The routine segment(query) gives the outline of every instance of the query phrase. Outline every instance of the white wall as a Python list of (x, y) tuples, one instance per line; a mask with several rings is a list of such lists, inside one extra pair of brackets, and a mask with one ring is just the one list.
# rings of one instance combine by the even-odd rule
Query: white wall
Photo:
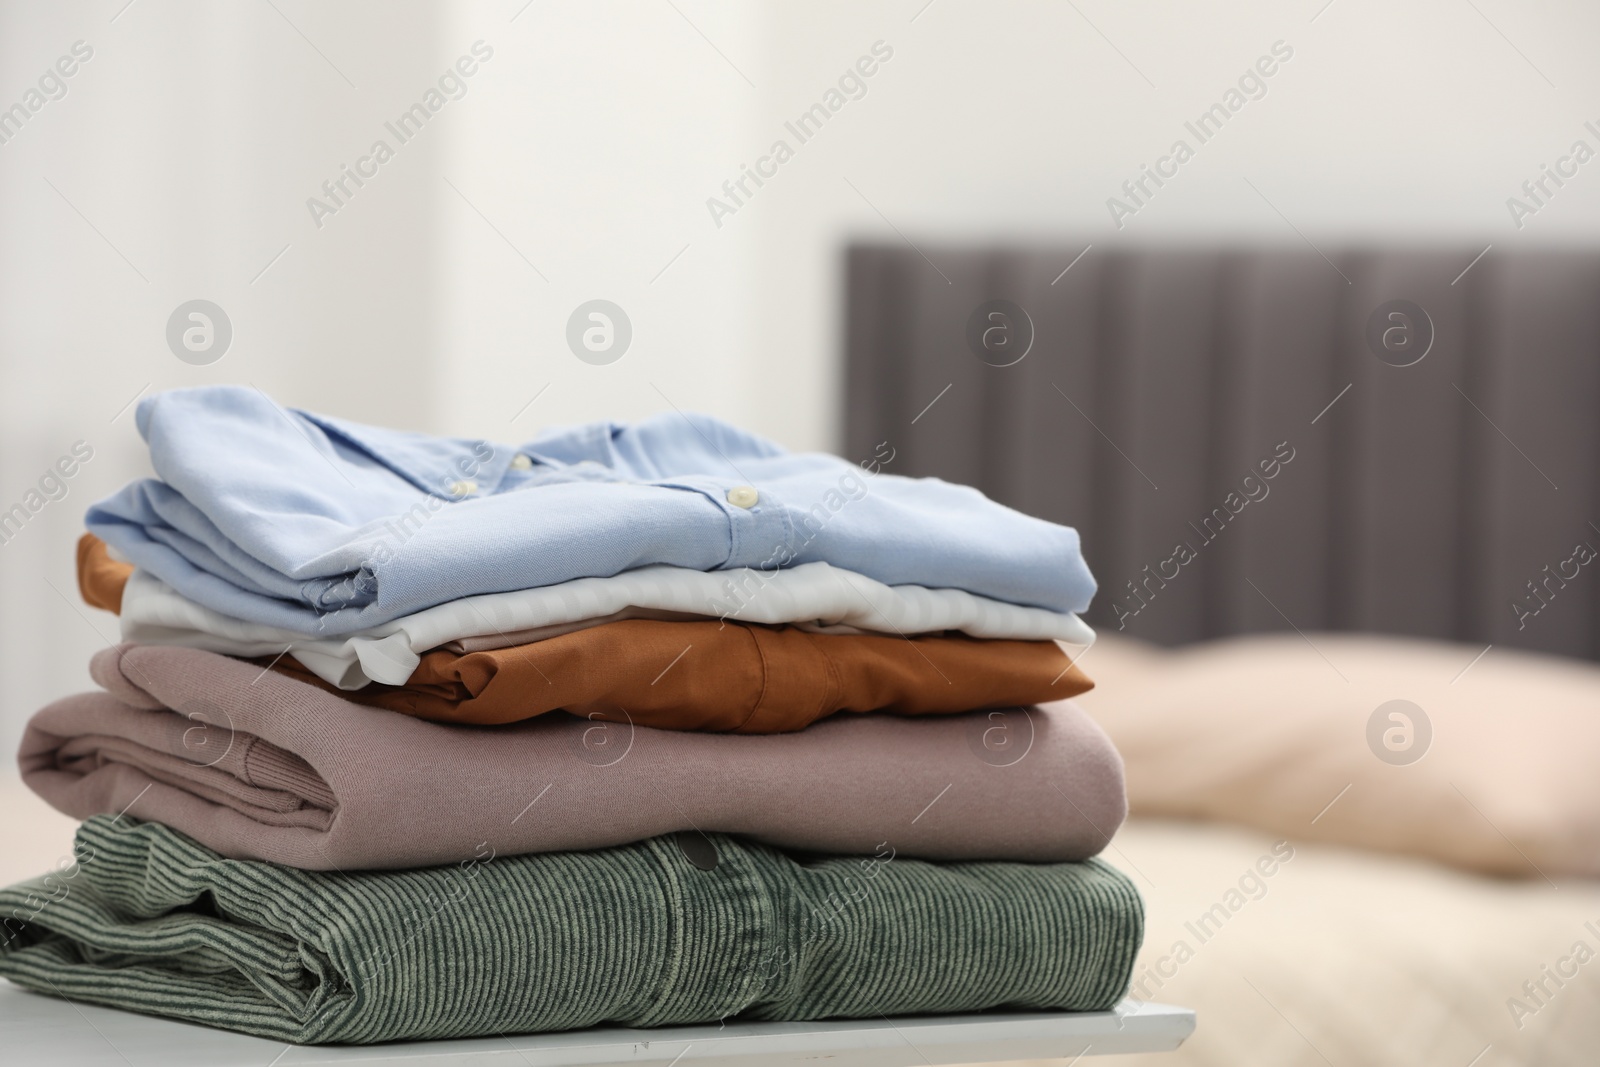
[[(497, 50), (452, 134), (443, 165), (470, 205), (448, 188), (439, 213), (444, 250), (438, 359), (444, 372), (437, 417), (453, 431), (525, 439), (550, 422), (639, 417), (674, 404), (759, 423), (763, 413), (750, 411), (755, 365), (751, 346), (752, 231), (708, 229), (703, 201), (721, 164), (741, 151), (760, 98), (734, 67), (754, 71), (762, 61), (755, 35), (755, 5), (712, 5), (615, 2), (579, 4), (514, 4), (463, 8), (445, 37), (465, 43), (482, 37)], [(615, 364), (594, 367), (576, 359), (565, 343), (566, 320), (579, 303), (607, 299), (622, 307), (635, 329), (631, 347)]]
[[(148, 469), (127, 403), (142, 392), (213, 382), (247, 382), (294, 404), (331, 408), (358, 418), (425, 424), (434, 416), (433, 328), (438, 302), (432, 159), (443, 139), (419, 139), (345, 210), (316, 229), (304, 201), (362, 147), (391, 112), (434, 77), (437, 17), (422, 3), (361, 9), (278, 3), (316, 48), (267, 3), (136, 3), (119, 13), (113, 4), (0, 3), (0, 109), (17, 102), (80, 39), (94, 54), (67, 82), (66, 95), (43, 106), (0, 149), (0, 508), (22, 501), (45, 469), (82, 439), (95, 455), (70, 482), (67, 498), (48, 504), (0, 549), (0, 669), (9, 680), (0, 715), (5, 774), (25, 717), (48, 699), (88, 687), (87, 657), (117, 635), (114, 619), (79, 605), (72, 573), (72, 551), (86, 505)], [(232, 320), (235, 338), (222, 360), (193, 367), (174, 357), (165, 342), (166, 319), (178, 304), (198, 297), (217, 302)]]
[[(305, 0), (49, 5), (0, 0), (0, 107), (9, 106), (79, 38), (96, 54), (0, 153), (0, 508), (10, 506), (75, 439), (92, 441), (97, 458), (0, 553), (0, 667), (11, 681), (0, 714), (0, 751), (40, 702), (87, 685), (83, 661), (115, 631), (108, 617), (72, 605), (71, 550), (84, 506), (144, 468), (130, 416), (116, 411), (141, 389), (220, 381), (250, 382), (288, 402), (375, 421), (519, 440), (551, 422), (641, 415), (674, 404), (730, 417), (798, 448), (829, 447), (837, 438), (839, 248), (850, 234), (899, 240), (885, 220), (933, 252), (939, 240), (997, 236), (1096, 243), (1202, 238), (1300, 242), (1289, 222), (1316, 243), (1418, 238), (1514, 247), (1600, 236), (1600, 162), (1589, 165), (1518, 231), (1504, 201), (1566, 149), (1600, 113), (1600, 75), (1588, 59), (1600, 12), (1580, 3), (1337, 0), (1177, 2), (738, 3), (685, 0), (313, 4)], [(1295, 57), (1119, 231), (1104, 204), (1280, 38)], [(480, 38), (495, 51), (454, 100), (319, 229), (304, 204)], [(854, 99), (719, 228), (705, 204), (880, 39), (895, 51)], [(216, 365), (192, 368), (166, 351), (162, 327), (174, 306), (195, 296), (217, 300), (234, 319), (235, 347)], [(588, 366), (566, 351), (564, 325), (575, 305), (598, 296), (620, 303), (635, 324), (633, 348), (613, 366)]]

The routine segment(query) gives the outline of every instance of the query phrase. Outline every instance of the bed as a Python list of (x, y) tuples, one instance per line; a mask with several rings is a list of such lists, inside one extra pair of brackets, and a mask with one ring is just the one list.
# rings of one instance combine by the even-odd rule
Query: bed
[(845, 253), (844, 432), (848, 456), (893, 458), (889, 470), (972, 483), (1005, 504), (1077, 527), (1102, 588), (1090, 617), (1102, 638), (1081, 662), (1098, 687), (1079, 700), (1106, 728), (1126, 757), (1132, 816), (1107, 853), (1147, 894), (1150, 922), (1133, 994), (1196, 1008), (1200, 1027), (1182, 1048), (1152, 1065), (1559, 1065), (1592, 1063), (1600, 1038), (1600, 796), (1600, 576), (1591, 573), (1600, 532), (1600, 252), (1480, 249), (1111, 248), (1066, 241), (1036, 246), (855, 245)]

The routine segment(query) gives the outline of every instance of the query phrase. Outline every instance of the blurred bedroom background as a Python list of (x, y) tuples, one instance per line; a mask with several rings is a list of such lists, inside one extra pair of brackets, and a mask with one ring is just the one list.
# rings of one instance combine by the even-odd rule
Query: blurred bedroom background
[[(1111, 634), (1183, 534), (1285, 439), (1300, 450), (1255, 529), (1200, 559), (1201, 577), (1157, 588), (1127, 632), (1166, 645), (1249, 631), (1281, 631), (1260, 653), (1184, 669), (1140, 698), (1182, 705), (1189, 756), (1155, 751), (1164, 730), (1132, 696), (1097, 705), (1126, 755), (1220, 798), (1191, 804), (1134, 787), (1135, 816), (1106, 858), (1138, 878), (1151, 914), (1138, 994), (1199, 1009), (1200, 1031), (1169, 1063), (1481, 1065), (1586, 1062), (1600, 1036), (1600, 849), (1599, 817), (1558, 795), (1495, 807), (1463, 777), (1498, 729), (1563, 753), (1577, 768), (1489, 767), (1486, 776), (1535, 788), (1593, 777), (1567, 712), (1596, 693), (1600, 584), (1573, 542), (1600, 544), (1595, 407), (1600, 383), (1600, 107), (1600, 9), (1575, 2), (1309, 0), (1204, 4), (934, 0), (857, 3), (607, 2), (0, 2), (0, 512), (23, 502), (27, 519), (0, 529), (0, 669), (13, 680), (0, 716), (0, 749), (12, 752), (29, 713), (89, 684), (85, 662), (116, 635), (115, 620), (78, 602), (70, 552), (87, 504), (147, 472), (131, 404), (154, 390), (219, 382), (249, 383), (290, 406), (433, 432), (520, 442), (555, 424), (696, 408), (786, 444), (866, 459), (890, 441), (896, 473), (939, 474), (1081, 529), (1104, 590), (1092, 621)], [(1366, 351), (1369, 313), (1397, 298), (1427, 307), (1426, 394), (1384, 393), (1378, 376), (1406, 361)], [(21, 790), (7, 761), (0, 866), (15, 879), (53, 862), (71, 826)], [(1360, 731), (1385, 696), (1435, 709), (1433, 762), (1387, 762)], [(971, 316), (991, 297), (1022, 305), (1034, 344), (1010, 380), (966, 342)], [(632, 335), (619, 359), (584, 360), (568, 344), (574, 311), (597, 299), (619, 308)], [(1301, 697), (1351, 715), (1358, 770), (1290, 724)], [(1452, 643), (1416, 649), (1431, 675), (1413, 685), (1398, 652), (1317, 636), (1331, 630), (1397, 633)], [(225, 351), (189, 362), (171, 344), (198, 299)], [(1408, 790), (1425, 780), (1480, 824), (1454, 838)], [(1538, 707), (1516, 647), (1556, 654), (1553, 706)], [(1155, 649), (1111, 641), (1103, 670), (1156, 680)], [(1251, 719), (1218, 695), (1254, 679), (1279, 719)], [(1450, 740), (1454, 699), (1489, 732)], [(1182, 397), (1204, 393), (1208, 417), (1184, 424)], [(1377, 681), (1336, 709), (1322, 691)], [(1282, 753), (1252, 755), (1265, 720)]]

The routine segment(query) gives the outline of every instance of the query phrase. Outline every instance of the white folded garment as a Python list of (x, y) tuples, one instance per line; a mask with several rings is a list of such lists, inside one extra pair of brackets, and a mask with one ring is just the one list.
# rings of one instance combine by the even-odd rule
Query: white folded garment
[(647, 566), (606, 578), (588, 577), (550, 586), (463, 598), (347, 636), (321, 638), (226, 616), (195, 603), (140, 568), (132, 573), (123, 592), (120, 620), (123, 640), (145, 644), (174, 645), (245, 657), (290, 654), (318, 676), (342, 689), (358, 689), (372, 682), (405, 684), (427, 650), (444, 647), (465, 651), (511, 646), (622, 618), (714, 618), (762, 624), (791, 624), (820, 633), (882, 632), (906, 635), (955, 630), (980, 638), (1055, 640), (1087, 649), (1095, 633), (1075, 615), (1010, 604), (957, 590), (906, 585), (890, 587), (854, 572), (817, 562), (771, 572), (747, 568), (707, 572), (664, 565)]

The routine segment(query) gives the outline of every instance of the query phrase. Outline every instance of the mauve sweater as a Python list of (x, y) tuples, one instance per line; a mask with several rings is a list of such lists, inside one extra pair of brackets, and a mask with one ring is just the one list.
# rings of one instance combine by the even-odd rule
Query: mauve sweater
[(400, 868), (470, 859), (485, 841), (502, 855), (615, 846), (682, 829), (739, 834), (780, 847), (870, 856), (885, 842), (900, 855), (946, 860), (1003, 859), (1047, 862), (1085, 859), (1101, 851), (1127, 814), (1121, 760), (1100, 727), (1072, 704), (913, 719), (877, 714), (836, 716), (794, 733), (758, 735), (692, 733), (586, 721), (559, 712), (501, 727), (443, 725), (360, 705), (248, 662), (192, 649), (124, 645), (97, 653), (90, 670), (106, 691), (66, 697), (38, 712), (28, 725), (18, 758), (25, 782), (56, 808), (76, 817), (118, 813), (163, 822), (228, 857), (265, 860), (308, 869)]

